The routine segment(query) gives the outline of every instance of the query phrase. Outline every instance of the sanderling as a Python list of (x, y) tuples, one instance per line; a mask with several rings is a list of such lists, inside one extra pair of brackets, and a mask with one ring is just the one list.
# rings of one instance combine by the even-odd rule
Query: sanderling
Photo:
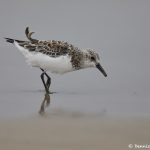
[[(51, 83), (51, 79), (47, 73), (45, 72), (49, 71), (53, 73), (62, 74), (69, 72), (75, 71), (81, 69), (92, 67), (97, 67), (106, 78), (107, 75), (100, 63), (100, 59), (98, 53), (90, 49), (80, 49), (74, 46), (73, 45), (63, 41), (49, 40), (50, 41), (38, 40), (31, 37), (31, 35), (35, 32), (29, 32), (29, 27), (27, 27), (25, 31), (25, 33), (28, 39), (27, 41), (18, 40), (9, 38), (5, 38), (7, 42), (12, 43), (16, 46), (25, 57), (28, 64), (32, 65), (31, 66), (40, 68), (42, 72), (41, 77), (46, 93), (49, 93), (49, 88)], [(44, 80), (44, 77), (47, 77), (47, 81)]]

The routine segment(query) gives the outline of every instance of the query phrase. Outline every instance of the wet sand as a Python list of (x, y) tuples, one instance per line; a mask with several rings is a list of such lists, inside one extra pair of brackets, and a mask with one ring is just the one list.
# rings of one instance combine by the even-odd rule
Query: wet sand
[(84, 116), (72, 117), (64, 115), (52, 115), (48, 114), (44, 116), (36, 116), (22, 119), (18, 120), (18, 119), (14, 120), (0, 121), (0, 149), (7, 150), (11, 149), (20, 150), (50, 150), (48, 149), (57, 150), (99, 150), (101, 149), (106, 150), (111, 149), (120, 150), (124, 150), (131, 149), (127, 146), (130, 144), (150, 144), (150, 122), (148, 118), (138, 119), (140, 118), (125, 119), (102, 117), (92, 117)]

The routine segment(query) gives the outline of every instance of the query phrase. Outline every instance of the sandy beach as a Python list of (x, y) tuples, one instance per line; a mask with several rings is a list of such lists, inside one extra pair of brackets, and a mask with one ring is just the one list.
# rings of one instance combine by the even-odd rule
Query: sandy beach
[(5, 150), (15, 149), (16, 150), (50, 150), (48, 149), (57, 150), (99, 150), (101, 149), (106, 150), (111, 149), (120, 150), (125, 150), (130, 149), (128, 145), (131, 144), (134, 146), (134, 144), (150, 144), (150, 121), (147, 119), (140, 119), (136, 118), (132, 119), (123, 119), (96, 117), (76, 117), (45, 115), (47, 116), (36, 116), (36, 117), (17, 120), (1, 121), (0, 124), (0, 149)]

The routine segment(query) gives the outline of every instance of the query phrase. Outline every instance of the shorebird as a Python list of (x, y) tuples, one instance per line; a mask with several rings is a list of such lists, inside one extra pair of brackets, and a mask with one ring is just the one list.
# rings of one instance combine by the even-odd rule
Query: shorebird
[[(9, 38), (5, 38), (7, 42), (14, 44), (25, 57), (28, 64), (32, 65), (31, 66), (40, 68), (42, 72), (41, 77), (46, 93), (48, 94), (50, 93), (49, 89), (51, 84), (51, 79), (49, 75), (48, 76), (47, 71), (49, 71), (52, 73), (63, 74), (68, 72), (77, 71), (77, 70), (92, 67), (94, 67), (100, 70), (102, 74), (106, 77), (107, 75), (100, 63), (100, 58), (98, 54), (94, 50), (88, 49), (80, 49), (67, 42), (61, 41), (51, 40), (47, 41), (43, 40), (38, 40), (31, 37), (34, 32), (29, 32), (29, 27), (25, 28), (25, 33), (28, 40), (18, 40)], [(47, 80), (45, 82), (45, 78), (46, 76)]]

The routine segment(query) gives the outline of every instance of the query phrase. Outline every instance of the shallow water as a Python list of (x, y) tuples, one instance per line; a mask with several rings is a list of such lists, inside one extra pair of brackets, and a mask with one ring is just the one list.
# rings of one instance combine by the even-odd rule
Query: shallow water
[[(46, 108), (46, 114), (53, 115), (57, 115), (78, 116), (101, 116), (131, 116), (129, 117), (138, 116), (149, 116), (150, 112), (149, 108), (149, 104), (148, 97), (143, 99), (142, 95), (139, 95), (135, 93), (117, 93), (110, 91), (100, 91), (100, 92), (92, 90), (90, 92), (86, 91), (78, 90), (74, 92), (69, 89), (68, 90), (66, 86), (66, 91), (58, 91), (55, 93), (50, 95), (51, 102), (49, 107)], [(5, 90), (1, 91), (0, 96), (1, 94), (0, 107), (0, 118), (14, 118), (32, 116), (38, 114), (39, 109), (41, 104), (44, 99), (45, 94), (43, 90), (37, 90), (12, 89), (8, 90)], [(25, 88), (29, 88), (31, 87), (27, 87)]]
[[(15, 0), (13, 2), (7, 1), (0, 1), (0, 14), (1, 20), (0, 37), (7, 37), (25, 39), (24, 30), (26, 26), (30, 26), (32, 30), (36, 32), (35, 37), (39, 39), (55, 39), (68, 41), (76, 46), (86, 48), (90, 48), (94, 49), (100, 53), (101, 62), (108, 75), (105, 79), (97, 69), (87, 69), (71, 73), (61, 76), (50, 74), (52, 81), (51, 90), (57, 92), (51, 96), (51, 105), (46, 110), (47, 114), (70, 115), (75, 114), (99, 116), (150, 116), (150, 91), (149, 93), (150, 85), (150, 72), (149, 67), (150, 61), (149, 57), (150, 53), (149, 37), (150, 33), (149, 25), (150, 1), (131, 1), (121, 2), (115, 1), (112, 3), (101, 1), (87, 1), (86, 5), (80, 1), (76, 1), (73, 3), (66, 1), (65, 5), (61, 2), (54, 1), (48, 2), (36, 1), (36, 8), (33, 1), (23, 1), (19, 2)], [(1, 39), (0, 44), (0, 118), (26, 117), (38, 114), (44, 95), (43, 87), (40, 77), (41, 71), (27, 66), (22, 55), (11, 45)], [(11, 10), (11, 15), (6, 11)]]

